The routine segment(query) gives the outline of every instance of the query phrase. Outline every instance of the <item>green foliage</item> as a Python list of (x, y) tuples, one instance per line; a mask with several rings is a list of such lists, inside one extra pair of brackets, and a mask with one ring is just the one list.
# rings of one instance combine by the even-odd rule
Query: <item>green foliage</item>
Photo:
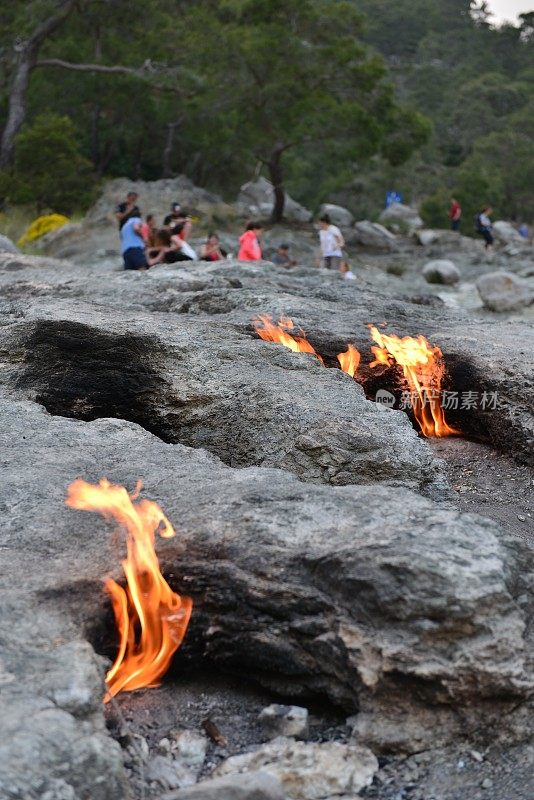
[[(149, 60), (145, 77), (74, 72), (55, 67), (37, 67), (31, 75), (26, 126), (21, 136), (14, 174), (0, 176), (0, 194), (21, 200), (28, 198), (58, 210), (84, 205), (95, 175), (158, 179), (165, 165), (173, 174), (184, 173), (197, 182), (234, 197), (237, 187), (254, 173), (259, 161), (269, 162), (276, 144), (283, 146), (283, 177), (289, 190), (306, 205), (316, 207), (327, 198), (349, 206), (360, 216), (375, 217), (389, 188), (400, 190), (408, 202), (422, 203), (426, 221), (445, 225), (450, 192), (464, 192), (467, 204), (500, 203), (503, 214), (529, 219), (534, 215), (534, 183), (529, 152), (534, 135), (534, 13), (522, 15), (519, 26), (494, 27), (484, 3), (460, 0), (265, 0), (152, 0), (78, 0), (70, 17), (44, 45), (38, 57), (138, 68)], [(56, 0), (13, 0), (0, 6), (0, 118), (4, 118), (20, 42), (60, 6)], [(49, 150), (40, 118), (44, 108), (75, 121), (76, 133), (53, 131)], [(26, 146), (24, 137), (35, 129), (40, 147)], [(65, 146), (65, 156), (56, 166), (57, 148)]]
[(4, 175), (1, 183), (5, 188), (9, 200), (16, 203), (34, 203), (38, 209), (50, 208), (57, 212), (70, 214), (74, 209), (86, 207), (91, 200), (94, 183), (90, 162), (81, 155), (76, 130), (70, 118), (51, 114), (45, 114), (38, 117), (31, 126), (22, 131), (17, 137), (15, 159), (12, 171), (9, 175)]
[(454, 194), (462, 205), (464, 232), (472, 235), (474, 227), (472, 221), (475, 215), (481, 211), (484, 206), (491, 206), (494, 210), (494, 214), (498, 218), (506, 213), (501, 175), (498, 170), (493, 168), (491, 164), (478, 156), (472, 156), (458, 171)]
[(420, 215), (424, 222), (426, 227), (442, 229), (448, 227), (450, 223), (448, 212), (450, 204), (450, 193), (443, 189), (424, 199), (420, 207)]

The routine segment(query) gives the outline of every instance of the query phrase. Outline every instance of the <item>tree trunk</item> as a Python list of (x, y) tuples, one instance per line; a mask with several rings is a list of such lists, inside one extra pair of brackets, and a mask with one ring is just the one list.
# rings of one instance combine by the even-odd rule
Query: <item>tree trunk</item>
[(273, 209), (271, 215), (271, 222), (276, 223), (282, 222), (285, 204), (285, 192), (283, 182), (282, 155), (285, 149), (283, 144), (279, 143), (272, 149), (268, 164), (269, 174), (271, 182), (273, 186), (274, 200)]
[(27, 93), (31, 72), (35, 66), (37, 57), (40, 49), (45, 40), (66, 20), (76, 5), (76, 0), (63, 0), (56, 14), (50, 17), (40, 24), (21, 48), (9, 96), (7, 119), (2, 135), (0, 147), (0, 168), (6, 168), (11, 161), (14, 153), (14, 140), (24, 121), (26, 113)]
[(169, 178), (173, 177), (172, 164), (172, 153), (174, 148), (175, 136), (177, 128), (179, 128), (181, 124), (181, 120), (167, 124), (167, 134), (162, 159), (162, 178)]
[(6, 168), (12, 160), (14, 152), (14, 140), (24, 121), (26, 113), (26, 98), (29, 80), (34, 61), (31, 53), (25, 52), (21, 54), (10, 92), (7, 118), (2, 137), (0, 148), (0, 169)]

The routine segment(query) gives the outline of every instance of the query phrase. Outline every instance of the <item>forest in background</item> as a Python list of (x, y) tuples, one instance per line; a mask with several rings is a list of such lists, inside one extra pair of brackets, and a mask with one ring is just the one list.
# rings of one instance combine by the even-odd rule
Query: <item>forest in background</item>
[(14, 0), (0, 9), (0, 117), (3, 134), (0, 158), (0, 194), (5, 204), (27, 203), (65, 213), (88, 206), (100, 181), (116, 175), (148, 180), (182, 174), (232, 200), (241, 184), (261, 171), (278, 187), (274, 216), (282, 214), (283, 188), (311, 209), (328, 199), (348, 206), (359, 217), (376, 218), (390, 189), (398, 190), (407, 202), (419, 204), (428, 224), (444, 226), (450, 194), (458, 195), (468, 216), (487, 202), (502, 217), (530, 222), (534, 219), (534, 12), (521, 16), (519, 26), (493, 27), (486, 5), (465, 0), (263, 0), (198, 0), (194, 5), (177, 0)]

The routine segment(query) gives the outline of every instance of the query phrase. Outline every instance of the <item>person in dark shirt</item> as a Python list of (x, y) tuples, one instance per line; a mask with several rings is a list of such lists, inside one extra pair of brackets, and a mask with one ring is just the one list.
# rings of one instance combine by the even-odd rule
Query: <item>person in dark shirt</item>
[(119, 229), (120, 231), (127, 220), (133, 217), (141, 217), (141, 213), (139, 207), (137, 206), (138, 194), (132, 191), (127, 194), (126, 201), (118, 204), (115, 210), (115, 215), (119, 225)]
[(291, 258), (289, 251), (289, 244), (281, 244), (278, 249), (272, 260), (274, 264), (278, 266), (282, 266), (288, 268), (292, 267), (296, 265), (296, 260)]
[(164, 219), (164, 227), (168, 227), (171, 228), (179, 222), (180, 222), (182, 217), (181, 213), (181, 205), (178, 201), (171, 204), (171, 213), (167, 215)]

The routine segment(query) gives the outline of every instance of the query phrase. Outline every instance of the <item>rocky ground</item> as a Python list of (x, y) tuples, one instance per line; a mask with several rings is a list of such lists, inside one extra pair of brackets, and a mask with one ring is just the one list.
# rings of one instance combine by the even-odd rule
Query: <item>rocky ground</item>
[[(1, 555), (0, 696), (4, 735), (0, 744), (0, 795), (8, 800), (125, 800), (129, 798), (279, 800), (351, 800), (358, 796), (392, 800), (526, 800), (533, 795), (532, 490), (532, 306), (528, 297), (532, 252), (503, 243), (492, 263), (521, 281), (498, 291), (518, 302), (509, 310), (492, 311), (474, 286), (488, 268), (478, 243), (443, 233), (414, 239), (355, 224), (353, 237), (386, 236), (388, 250), (354, 244), (355, 282), (313, 267), (314, 234), (303, 221), (268, 234), (270, 243), (289, 239), (303, 264), (290, 271), (262, 264), (176, 265), (134, 274), (119, 271), (114, 228), (105, 220), (111, 199), (106, 194), (84, 224), (48, 237), (42, 257), (0, 252)], [(120, 575), (121, 549), (103, 519), (64, 507), (67, 485), (78, 476), (94, 482), (104, 476), (131, 489), (142, 479), (144, 496), (159, 502), (179, 532), (177, 539), (157, 542), (163, 572), (175, 590), (194, 598), (190, 630), (161, 688), (121, 695), (103, 710), (103, 667), (117, 646), (102, 578)], [(442, 348), (447, 366), (446, 389), (476, 395), (478, 402), (446, 412), (462, 436), (430, 442), (419, 437), (408, 414), (372, 402), (379, 388), (400, 397), (404, 385), (394, 369), (371, 369), (369, 322), (400, 335), (423, 334)], [(326, 364), (259, 339), (250, 320), (259, 313), (290, 316), (305, 332)], [(225, 223), (230, 247), (243, 208), (226, 206), (208, 192), (169, 182), (165, 199), (185, 199), (209, 226)], [(428, 283), (421, 270), (430, 259), (452, 260), (461, 278), (451, 285)], [(336, 356), (351, 342), (363, 355), (356, 382), (336, 368)], [(309, 710), (277, 710), (273, 719), (260, 711), (273, 704)]]

